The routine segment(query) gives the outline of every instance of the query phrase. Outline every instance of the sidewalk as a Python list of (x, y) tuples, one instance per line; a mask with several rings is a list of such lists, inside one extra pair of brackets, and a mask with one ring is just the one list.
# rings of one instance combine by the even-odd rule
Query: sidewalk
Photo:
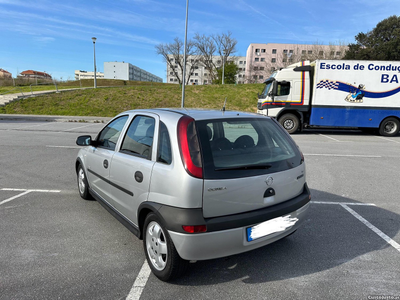
[(69, 116), (47, 115), (32, 115), (10, 114), (0, 114), (0, 121), (3, 120), (27, 121), (46, 122), (77, 122), (100, 123), (107, 123), (112, 118), (108, 117), (104, 117), (84, 116)]
[(37, 95), (41, 95), (53, 93), (58, 93), (66, 91), (70, 91), (82, 89), (91, 89), (94, 87), (85, 87), (83, 88), (76, 88), (66, 89), (50, 90), (41, 91), (27, 92), (19, 92), (17, 93), (0, 95), (0, 106), (3, 106), (11, 102), (24, 98), (33, 97)]

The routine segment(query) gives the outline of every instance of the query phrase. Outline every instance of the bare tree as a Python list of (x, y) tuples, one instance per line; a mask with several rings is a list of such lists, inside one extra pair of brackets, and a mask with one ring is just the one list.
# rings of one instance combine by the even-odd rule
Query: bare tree
[[(218, 77), (217, 69), (222, 67), (226, 63), (230, 60), (229, 57), (236, 52), (237, 40), (232, 37), (232, 32), (227, 32), (229, 33), (217, 34), (210, 36), (201, 35), (197, 33), (194, 38), (196, 47), (201, 61), (204, 65), (209, 74), (209, 79), (214, 83)], [(215, 57), (217, 53), (220, 57), (220, 60), (216, 62)]]
[(215, 71), (217, 67), (214, 62), (213, 58), (217, 49), (213, 39), (204, 35), (199, 35), (197, 32), (194, 38), (195, 44), (195, 45), (200, 56), (199, 60), (205, 67), (209, 75), (209, 79), (213, 82), (216, 78), (216, 73)]
[[(168, 66), (178, 80), (179, 84), (182, 84), (182, 79), (184, 67), (184, 44), (179, 38), (175, 38), (173, 43), (165, 44), (160, 44), (155, 46), (158, 55), (162, 55)], [(192, 41), (188, 41), (186, 49), (186, 85), (189, 82), (191, 74), (199, 62), (199, 57), (196, 50), (195, 43)], [(187, 60), (190, 56), (190, 61)]]

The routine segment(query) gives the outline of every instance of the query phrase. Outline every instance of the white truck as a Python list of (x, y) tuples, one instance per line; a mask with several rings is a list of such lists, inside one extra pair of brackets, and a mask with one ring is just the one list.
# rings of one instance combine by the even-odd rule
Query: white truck
[(291, 65), (275, 72), (265, 81), (265, 87), (262, 93), (258, 97), (258, 113), (276, 118), (289, 133), (293, 133), (304, 128), (319, 127), (335, 127), (369, 129), (377, 129), (382, 136), (396, 136), (400, 131), (400, 61), (323, 60), (317, 60), (313, 62), (306, 61)]

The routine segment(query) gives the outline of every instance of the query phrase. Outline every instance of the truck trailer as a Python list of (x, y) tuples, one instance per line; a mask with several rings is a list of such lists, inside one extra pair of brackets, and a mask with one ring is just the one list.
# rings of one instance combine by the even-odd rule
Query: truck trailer
[(385, 136), (394, 136), (398, 134), (400, 129), (400, 61), (330, 60), (317, 60), (313, 62), (307, 61), (300, 62), (274, 72), (265, 82), (265, 86), (262, 92), (258, 97), (258, 113), (276, 118), (283, 127), (290, 133), (307, 128), (319, 127), (332, 128), (355, 128), (371, 130), (378, 130), (379, 134)]

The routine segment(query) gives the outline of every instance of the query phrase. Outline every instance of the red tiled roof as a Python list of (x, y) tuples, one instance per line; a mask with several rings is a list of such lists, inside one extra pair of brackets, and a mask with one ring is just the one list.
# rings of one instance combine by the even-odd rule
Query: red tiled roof
[(12, 74), (6, 70), (5, 70), (1, 68), (0, 67), (0, 72), (7, 73), (8, 74)]
[(37, 75), (45, 77), (50, 77), (50, 78), (52, 77), (48, 74), (44, 72), (37, 71), (31, 70), (28, 70), (21, 72), (21, 75)]

